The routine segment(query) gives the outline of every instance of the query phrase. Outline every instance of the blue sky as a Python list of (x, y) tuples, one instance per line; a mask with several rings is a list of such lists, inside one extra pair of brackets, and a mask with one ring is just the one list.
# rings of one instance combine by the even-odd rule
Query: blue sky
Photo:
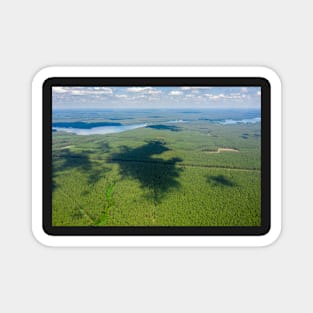
[(249, 108), (260, 108), (261, 104), (261, 91), (260, 87), (52, 87), (53, 109), (71, 109), (78, 108), (82, 109), (86, 108), (90, 109), (95, 108), (111, 109), (114, 108), (118, 109), (133, 108), (141, 109), (154, 108)]

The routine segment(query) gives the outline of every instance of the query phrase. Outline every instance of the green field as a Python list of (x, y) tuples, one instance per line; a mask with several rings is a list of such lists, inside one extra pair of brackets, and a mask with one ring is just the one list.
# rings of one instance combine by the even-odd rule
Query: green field
[[(259, 226), (261, 222), (260, 131), (260, 123), (241, 123), (222, 125), (213, 120), (201, 119), (198, 113), (188, 113), (189, 120), (185, 123), (164, 122), (164, 117), (157, 115), (149, 117), (149, 126), (117, 133), (81, 136), (76, 134), (59, 131), (53, 131), (52, 164), (52, 222), (53, 226)], [(147, 113), (129, 118), (120, 114), (118, 120), (125, 124), (147, 122)], [(61, 114), (54, 117), (54, 121), (68, 121), (69, 117)], [(100, 118), (96, 116), (88, 119), (89, 124), (97, 122)], [(78, 117), (70, 117), (70, 121), (79, 121)], [(187, 117), (182, 112), (177, 118)], [(171, 121), (171, 116), (166, 117)]]

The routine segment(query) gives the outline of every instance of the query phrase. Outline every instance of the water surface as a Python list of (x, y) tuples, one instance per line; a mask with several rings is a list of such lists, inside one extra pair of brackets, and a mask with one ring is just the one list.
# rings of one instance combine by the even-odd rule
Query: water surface
[(59, 131), (65, 132), (74, 133), (78, 135), (85, 135), (106, 134), (119, 133), (121, 132), (135, 129), (145, 127), (148, 125), (146, 124), (135, 124), (133, 125), (110, 126), (104, 126), (89, 128), (90, 129), (84, 128), (63, 127), (53, 127), (54, 130)]

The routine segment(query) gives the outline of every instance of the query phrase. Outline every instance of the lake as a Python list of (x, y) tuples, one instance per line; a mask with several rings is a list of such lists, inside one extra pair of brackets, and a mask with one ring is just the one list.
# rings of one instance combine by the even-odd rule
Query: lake
[(248, 124), (260, 123), (261, 119), (259, 110), (248, 109), (244, 110), (225, 110), (211, 109), (209, 110), (190, 111), (172, 110), (137, 110), (125, 111), (121, 110), (103, 111), (57, 111), (53, 112), (53, 118), (52, 131), (57, 132), (65, 132), (80, 135), (110, 134), (123, 132), (139, 128), (149, 127), (149, 128), (165, 130), (178, 130), (181, 124), (187, 123), (189, 124), (203, 122), (225, 125)]
[(94, 127), (89, 129), (85, 128), (62, 127), (53, 127), (53, 130), (66, 132), (78, 134), (76, 135), (89, 135), (102, 134), (106, 134), (117, 133), (129, 130), (145, 127), (148, 125), (146, 124), (135, 124), (133, 125), (128, 125), (110, 126), (106, 126)]

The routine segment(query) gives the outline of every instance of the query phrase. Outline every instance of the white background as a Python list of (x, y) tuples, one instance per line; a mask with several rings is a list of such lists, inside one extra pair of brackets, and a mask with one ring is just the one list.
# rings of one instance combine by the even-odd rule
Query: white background
[[(2, 1), (0, 8), (0, 74), (1, 106), (0, 140), (1, 144), (0, 165), (0, 228), (1, 236), (0, 279), (0, 312), (222, 312), (312, 312), (312, 228), (313, 210), (312, 201), (311, 134), (313, 49), (311, 31), (313, 24), (310, 1), (147, 1), (90, 1)], [(271, 67), (279, 73), (283, 83), (284, 121), (284, 190), (283, 231), (279, 240), (270, 247), (262, 248), (148, 249), (60, 248), (46, 248), (37, 243), (31, 233), (31, 80), (36, 71), (48, 65), (262, 65)]]

